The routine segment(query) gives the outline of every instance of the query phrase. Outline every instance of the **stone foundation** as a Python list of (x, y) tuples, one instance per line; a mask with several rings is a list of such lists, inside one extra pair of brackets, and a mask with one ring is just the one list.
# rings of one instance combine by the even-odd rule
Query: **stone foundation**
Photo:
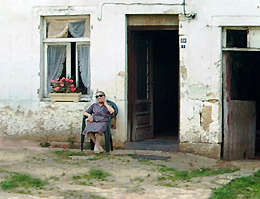
[(199, 143), (195, 143), (181, 142), (183, 143), (179, 143), (179, 150), (182, 152), (187, 152), (202, 155), (211, 158), (218, 159), (222, 158), (220, 157), (221, 153), (221, 145), (219, 144)]

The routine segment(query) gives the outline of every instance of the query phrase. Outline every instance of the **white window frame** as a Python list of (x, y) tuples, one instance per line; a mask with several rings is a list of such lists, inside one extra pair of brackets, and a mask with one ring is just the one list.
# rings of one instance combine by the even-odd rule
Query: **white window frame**
[[(44, 53), (44, 72), (43, 70), (44, 76), (44, 80), (43, 97), (45, 98), (49, 98), (49, 94), (47, 90), (48, 83), (47, 78), (47, 47), (50, 45), (59, 45), (66, 46), (66, 76), (71, 76), (71, 42), (75, 42), (76, 44), (75, 50), (76, 52), (75, 64), (76, 72), (76, 86), (78, 86), (78, 78), (79, 80), (78, 71), (78, 52), (77, 47), (80, 45), (89, 45), (90, 47), (90, 37), (76, 38), (45, 38), (47, 37), (46, 33), (47, 21), (49, 19), (83, 19), (87, 17), (90, 17), (90, 15), (86, 15), (88, 16), (69, 16), (49, 17), (43, 17), (43, 43)], [(87, 95), (82, 95), (81, 99), (88, 99), (90, 94), (90, 93), (89, 89)]]
[(222, 51), (252, 51), (256, 52), (260, 51), (260, 48), (251, 48), (250, 45), (250, 38), (248, 33), (247, 36), (247, 47), (245, 48), (229, 47), (228, 49), (226, 46), (226, 34), (227, 30), (246, 30), (250, 32), (251, 29), (252, 31), (252, 28), (259, 27), (260, 27), (260, 26), (248, 26), (250, 27), (244, 26), (224, 26), (222, 29)]

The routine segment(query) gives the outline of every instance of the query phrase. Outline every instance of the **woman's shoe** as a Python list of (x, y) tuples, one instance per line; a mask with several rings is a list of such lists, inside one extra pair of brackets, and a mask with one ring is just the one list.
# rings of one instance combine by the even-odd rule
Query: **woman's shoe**
[(94, 149), (94, 153), (100, 153), (99, 150), (98, 146), (95, 144)]
[(103, 153), (104, 152), (104, 148), (103, 150), (102, 146), (95, 144), (94, 149), (94, 153)]
[(99, 148), (99, 152), (102, 153), (104, 152), (104, 148), (103, 150), (102, 146), (99, 145), (98, 148)]

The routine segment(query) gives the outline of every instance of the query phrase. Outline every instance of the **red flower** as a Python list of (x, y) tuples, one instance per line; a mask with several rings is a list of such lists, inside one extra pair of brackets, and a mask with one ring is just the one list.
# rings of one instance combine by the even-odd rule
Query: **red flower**
[(69, 81), (70, 79), (69, 78), (65, 78), (65, 81)]
[(59, 87), (54, 88), (55, 91), (57, 91), (61, 88)]
[(60, 84), (61, 87), (64, 87), (64, 84)]
[(73, 80), (69, 80), (70, 83), (73, 83)]
[(71, 84), (70, 87), (73, 88), (74, 86), (74, 84)]
[(63, 78), (59, 80), (63, 82), (65, 79), (65, 77), (61, 77)]
[(76, 88), (72, 88), (70, 89), (72, 92), (76, 91)]

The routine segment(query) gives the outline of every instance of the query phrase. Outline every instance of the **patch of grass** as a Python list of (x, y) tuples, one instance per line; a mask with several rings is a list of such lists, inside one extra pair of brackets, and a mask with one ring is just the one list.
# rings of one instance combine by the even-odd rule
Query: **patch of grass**
[(46, 141), (47, 142), (41, 142), (40, 145), (42, 147), (49, 147), (51, 144), (50, 143)]
[(176, 187), (177, 185), (170, 182), (162, 183), (164, 182), (157, 184), (160, 186), (172, 187)]
[(92, 169), (88, 172), (89, 174), (89, 175), (91, 178), (104, 181), (108, 176), (109, 176), (111, 175), (107, 172), (102, 170), (96, 169)]
[(56, 176), (51, 176), (49, 179), (49, 180), (58, 181), (60, 180), (60, 178)]
[(91, 158), (86, 159), (92, 161), (99, 160), (104, 158), (108, 158), (112, 159), (108, 154), (104, 154), (100, 153), (102, 154), (96, 154)]
[(91, 194), (89, 195), (90, 199), (107, 199), (105, 197), (96, 195), (95, 194)]
[(177, 171), (173, 168), (170, 168), (164, 165), (158, 165), (158, 171), (162, 173), (168, 172), (172, 172)]
[(82, 152), (75, 152), (67, 150), (62, 150), (60, 151), (53, 151), (53, 153), (57, 155), (59, 158), (66, 159), (70, 159), (70, 156), (86, 156), (86, 153)]
[(232, 180), (227, 184), (222, 186), (222, 187), (215, 189), (213, 189), (213, 193), (210, 199), (234, 199), (238, 198), (245, 199), (259, 199), (260, 197), (260, 170), (258, 170), (254, 175), (245, 177), (237, 178)]
[(144, 182), (144, 178), (140, 177), (136, 177), (136, 178), (131, 179), (131, 181), (139, 182), (141, 182), (139, 183)]
[(230, 168), (221, 169), (217, 169), (213, 170), (208, 168), (203, 168), (195, 170), (190, 171), (186, 170), (181, 170), (183, 171), (172, 169), (174, 168), (170, 168), (164, 165), (159, 165), (158, 167), (158, 171), (162, 174), (158, 178), (159, 181), (167, 180), (174, 181), (188, 181), (193, 178), (196, 177), (213, 176), (222, 174), (227, 173), (231, 173), (239, 170), (238, 168), (228, 169)]
[(108, 179), (106, 178), (112, 175), (107, 172), (99, 169), (92, 169), (86, 174), (74, 176), (72, 177), (74, 181), (76, 181), (77, 184), (84, 185), (93, 185), (93, 181), (95, 180), (100, 181), (104, 181)]
[(91, 193), (87, 193), (82, 191), (69, 190), (67, 191), (61, 193), (61, 194), (64, 198), (65, 199), (106, 199), (105, 197), (99, 196)]
[(28, 193), (28, 191), (21, 190), (17, 190), (16, 189), (22, 188), (27, 189), (33, 188), (36, 189), (41, 189), (46, 185), (48, 184), (48, 181), (39, 179), (40, 178), (34, 178), (26, 174), (14, 173), (11, 174), (11, 175), (7, 177), (8, 178), (0, 183), (1, 189), (5, 191), (9, 190), (16, 190), (16, 191), (19, 192), (24, 193), (24, 192)]
[(147, 159), (140, 158), (136, 158), (136, 159), (139, 163), (146, 164), (146, 165), (149, 164), (149, 165), (153, 164), (153, 162)]

